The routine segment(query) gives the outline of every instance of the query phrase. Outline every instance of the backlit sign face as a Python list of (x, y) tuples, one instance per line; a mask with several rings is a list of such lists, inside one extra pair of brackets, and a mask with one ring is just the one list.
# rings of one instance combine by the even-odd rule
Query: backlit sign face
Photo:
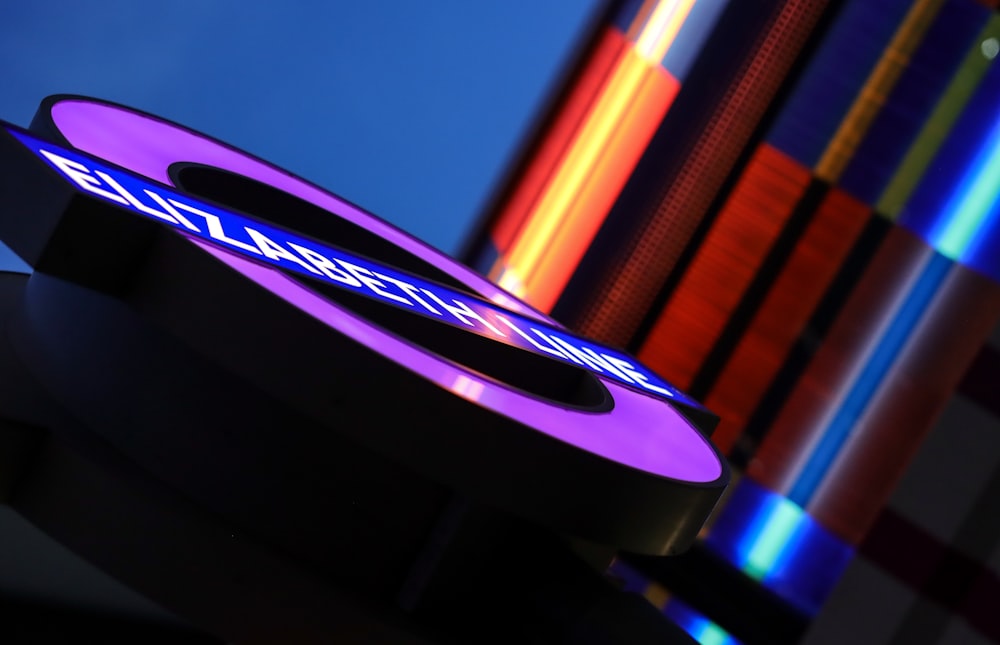
[(439, 321), (532, 352), (605, 376), (622, 384), (669, 400), (674, 399), (692, 406), (701, 406), (631, 358), (613, 349), (574, 336), (543, 321), (530, 318), (440, 284), (436, 284), (265, 223), (201, 201), (13, 129), (6, 129), (75, 186), (108, 202), (170, 226), (194, 238), (206, 241), (238, 254), (290, 272), (321, 281)]
[[(259, 159), (187, 128), (122, 106), (76, 97), (49, 98), (29, 130), (0, 126), (0, 159), (11, 172), (0, 176), (0, 234), (36, 269), (37, 303), (47, 302), (35, 339), (55, 372), (62, 356), (74, 353), (65, 319), (88, 311), (61, 309), (64, 299), (51, 277), (120, 304), (95, 306), (130, 310), (145, 334), (167, 333), (206, 360), (294, 412), (413, 469), (568, 532), (646, 552), (676, 550), (691, 542), (729, 479), (726, 465), (707, 439), (677, 409), (710, 418), (712, 414), (626, 354), (575, 335), (463, 265), (340, 198)], [(72, 394), (91, 428), (120, 419), (93, 401), (104, 389)], [(105, 435), (129, 450), (135, 433), (126, 427)], [(117, 340), (92, 325), (91, 346)], [(112, 288), (97, 278), (110, 272), (119, 281)], [(64, 318), (57, 326), (43, 323), (54, 311)], [(63, 387), (104, 387), (69, 381)], [(160, 468), (159, 456), (148, 467)]]

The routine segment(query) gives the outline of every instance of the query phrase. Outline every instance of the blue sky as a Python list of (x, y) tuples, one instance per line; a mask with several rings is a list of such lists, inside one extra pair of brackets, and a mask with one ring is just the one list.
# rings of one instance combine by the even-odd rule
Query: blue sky
[[(43, 96), (58, 93), (78, 93), (116, 101), (164, 116), (232, 143), (328, 188), (451, 254), (456, 252), (545, 99), (600, 0), (466, 0), (280, 3), (259, 1), (204, 0), (74, 2), (36, 0), (6, 5), (0, 28), (0, 119), (26, 126)], [(6, 251), (0, 248), (0, 267), (11, 266)]]

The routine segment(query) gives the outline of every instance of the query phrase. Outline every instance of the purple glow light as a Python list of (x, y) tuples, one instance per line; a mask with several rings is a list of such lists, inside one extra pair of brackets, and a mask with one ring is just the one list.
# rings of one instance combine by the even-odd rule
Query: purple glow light
[[(518, 391), (405, 341), (332, 302), (278, 270), (262, 266), (212, 245), (191, 239), (193, 243), (244, 276), (347, 337), (377, 351), (403, 367), (456, 394), (558, 440), (600, 456), (655, 475), (703, 484), (717, 480), (723, 472), (719, 458), (709, 442), (668, 404), (652, 396), (635, 392), (599, 376), (616, 402), (612, 411), (599, 413), (568, 409)], [(52, 105), (52, 120), (71, 145), (151, 179), (173, 186), (166, 169), (175, 162), (200, 163), (237, 173), (292, 194), (368, 230), (446, 272), (483, 297), (523, 315), (558, 325), (463, 265), (400, 230), (305, 181), (235, 149), (174, 124), (112, 105), (69, 98)]]
[(362, 211), (355, 206), (303, 180), (247, 154), (184, 128), (115, 106), (77, 100), (57, 102), (52, 109), (52, 117), (60, 131), (73, 146), (168, 186), (175, 186), (168, 175), (169, 165), (179, 161), (188, 161), (225, 169), (285, 191), (367, 229), (424, 260), (441, 268), (482, 296), (502, 306), (533, 318), (557, 324), (461, 264), (447, 259), (447, 266), (440, 266), (446, 256), (399, 229)]

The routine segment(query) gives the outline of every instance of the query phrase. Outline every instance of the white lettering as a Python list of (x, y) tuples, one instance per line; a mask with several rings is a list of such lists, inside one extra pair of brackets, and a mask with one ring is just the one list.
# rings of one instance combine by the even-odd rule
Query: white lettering
[(630, 378), (636, 382), (640, 387), (666, 396), (673, 397), (673, 393), (666, 389), (660, 387), (648, 382), (648, 377), (636, 369), (634, 365), (622, 359), (603, 354), (606, 359), (617, 367)]
[(147, 189), (143, 189), (145, 193), (169, 214), (186, 228), (196, 233), (200, 233), (200, 230), (175, 208), (171, 205), (158, 194)]
[[(392, 285), (430, 313), (439, 316), (444, 314), (422, 297), (421, 293), (466, 326), (477, 327), (476, 323), (499, 337), (508, 337), (500, 329), (459, 299), (452, 298), (450, 304), (431, 291), (338, 258), (329, 258), (310, 248), (291, 242), (286, 242), (290, 250), (248, 225), (244, 229), (256, 246), (228, 237), (218, 216), (177, 200), (163, 197), (150, 189), (142, 190), (162, 211), (142, 202), (111, 175), (100, 170), (92, 170), (80, 163), (40, 148), (40, 153), (79, 188), (146, 214), (197, 233), (202, 233), (181, 211), (201, 217), (205, 220), (210, 237), (230, 246), (277, 261), (294, 262), (309, 272), (355, 288), (365, 287), (378, 296), (413, 307), (413, 302), (387, 289), (387, 284)], [(598, 353), (586, 346), (578, 346), (554, 333), (550, 335), (533, 327), (528, 327), (537, 340), (495, 310), (489, 309), (493, 317), (537, 350), (601, 373), (606, 372), (627, 383), (635, 384), (644, 389), (668, 397), (676, 396), (670, 390), (650, 382), (650, 376), (628, 360), (604, 353)]]
[(374, 293), (383, 297), (391, 299), (412, 307), (414, 305), (404, 298), (385, 290), (385, 284), (376, 279), (373, 274), (369, 270), (338, 258), (336, 261)]
[(314, 274), (320, 275), (322, 272), (317, 269), (298, 256), (292, 253), (260, 232), (250, 227), (244, 227), (244, 229), (260, 250), (262, 254), (270, 259), (277, 261), (285, 260), (296, 263), (304, 269)]
[(604, 372), (608, 366), (602, 361), (596, 360), (578, 348), (557, 336), (554, 335), (549, 337), (553, 343), (558, 345), (564, 349), (568, 354), (578, 359), (583, 364), (598, 372)]
[(205, 219), (209, 235), (214, 239), (257, 255), (261, 255), (261, 251), (257, 248), (244, 242), (230, 238), (225, 233), (222, 227), (220, 219), (217, 216), (192, 206), (177, 201), (173, 199), (168, 199), (169, 203), (176, 208), (201, 217)]
[(565, 349), (569, 355), (570, 354), (578, 359), (593, 370), (599, 372), (608, 372), (628, 383), (634, 383), (633, 379), (621, 370), (605, 356), (599, 355), (588, 347), (579, 347), (558, 336), (550, 336), (551, 341)]
[(301, 255), (326, 276), (331, 279), (348, 285), (354, 287), (363, 287), (362, 283), (339, 267), (330, 260), (314, 250), (289, 242), (288, 245)]
[(100, 188), (100, 182), (91, 175), (88, 168), (79, 163), (43, 149), (38, 150), (71, 180), (81, 188), (88, 191), (124, 205), (129, 205), (124, 197)]
[(633, 383), (635, 382), (606, 359), (606, 355), (599, 355), (590, 348), (588, 347), (582, 347), (581, 350), (593, 358), (592, 359), (599, 362), (605, 370), (615, 375), (622, 380), (628, 383)]
[[(554, 343), (552, 339), (544, 333), (535, 328), (531, 328), (530, 331), (554, 348), (559, 349), (558, 345)], [(572, 353), (565, 353), (560, 350), (564, 358), (578, 364), (582, 365), (584, 363), (575, 357)]]
[(413, 285), (408, 283), (377, 272), (373, 275), (382, 280), (393, 284), (419, 304), (432, 313), (436, 315), (440, 316), (441, 312), (437, 310), (422, 298), (420, 297), (418, 288)]
[(505, 317), (498, 314), (496, 316), (499, 320), (513, 331), (524, 339), (537, 349), (551, 354), (563, 359), (568, 359), (568, 357), (561, 351), (557, 348), (543, 346), (530, 336), (520, 329)]
[(126, 200), (130, 204), (139, 211), (174, 224), (178, 224), (178, 221), (167, 213), (158, 211), (140, 202), (135, 196), (130, 193), (112, 177), (101, 171), (97, 170), (94, 173)]
[(464, 324), (470, 326), (475, 326), (471, 320), (477, 320), (485, 327), (500, 337), (506, 337), (506, 335), (493, 325), (471, 309), (464, 303), (456, 299), (452, 299), (454, 306), (446, 303), (432, 292), (426, 289), (421, 289), (429, 298), (433, 300), (443, 309), (450, 313), (457, 319)]

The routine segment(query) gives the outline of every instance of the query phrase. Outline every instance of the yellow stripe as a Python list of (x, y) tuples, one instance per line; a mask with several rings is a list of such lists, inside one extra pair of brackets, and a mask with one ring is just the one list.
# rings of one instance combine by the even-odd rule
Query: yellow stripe
[(623, 58), (559, 167), (554, 177), (521, 233), (507, 252), (504, 273), (500, 279), (501, 285), (530, 300), (530, 294), (525, 293), (525, 282), (529, 281), (546, 255), (560, 250), (551, 246), (555, 236), (599, 161), (636, 97), (650, 65), (658, 65), (673, 41), (696, 0), (665, 0), (656, 4), (642, 28), (635, 45)]
[(943, 4), (944, 0), (918, 0), (911, 8), (875, 68), (866, 81), (859, 94), (815, 168), (815, 172), (818, 177), (832, 183), (838, 180), (879, 111), (909, 62), (910, 57), (922, 40), (929, 26)]
[(895, 221), (922, 177), (930, 166), (932, 161), (993, 62), (986, 58), (981, 51), (981, 43), (988, 38), (1000, 38), (1000, 15), (994, 14), (979, 34), (928, 118), (911, 144), (893, 176), (876, 203), (876, 211)]
[(616, 71), (607, 91), (603, 94), (583, 129), (566, 156), (548, 190), (534, 211), (532, 219), (509, 254), (508, 266), (514, 269), (522, 278), (531, 275), (540, 258), (549, 248), (551, 239), (591, 171), (612, 135), (622, 122), (622, 118), (639, 87), (648, 65), (629, 51)]

